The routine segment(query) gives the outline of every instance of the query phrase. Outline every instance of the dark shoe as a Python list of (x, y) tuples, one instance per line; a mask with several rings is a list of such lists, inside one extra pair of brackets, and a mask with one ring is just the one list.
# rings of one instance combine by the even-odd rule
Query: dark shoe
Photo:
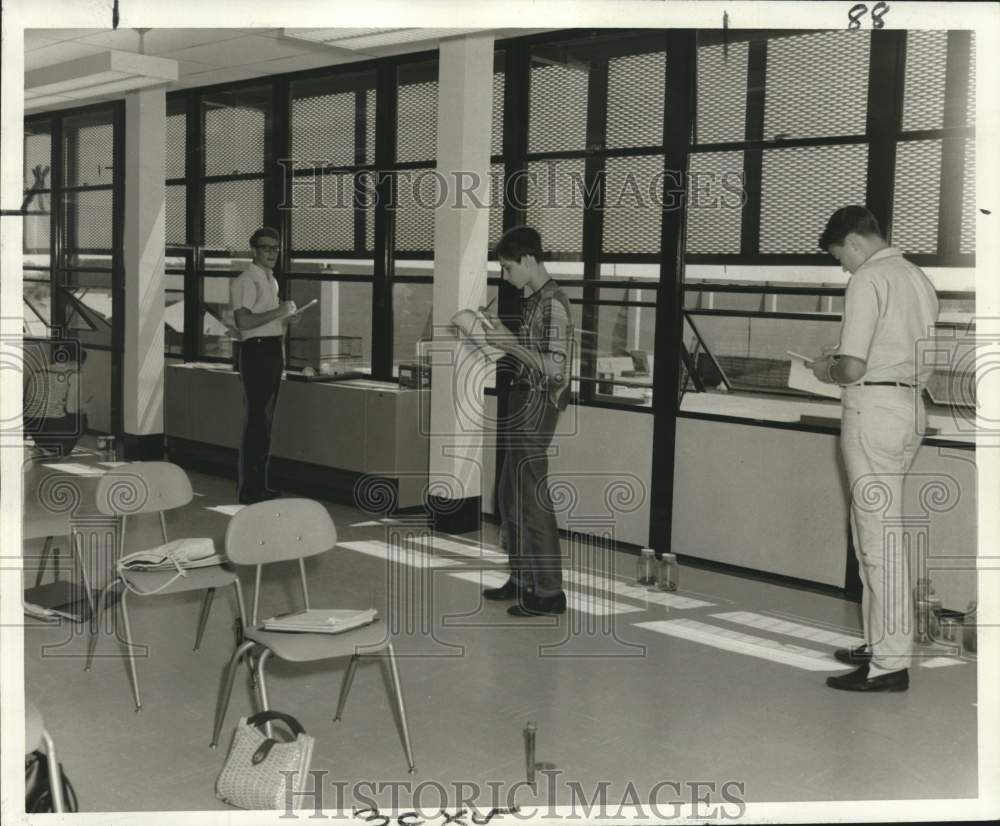
[(865, 692), (898, 692), (907, 691), (909, 684), (908, 669), (902, 669), (872, 678), (868, 678), (869, 667), (866, 663), (854, 671), (845, 675), (827, 678), (826, 683), (831, 688), (848, 691)]
[(869, 663), (871, 660), (871, 652), (864, 644), (855, 648), (851, 649), (844, 648), (835, 650), (834, 655), (835, 659), (847, 665), (855, 666)]
[(561, 591), (558, 595), (547, 597), (540, 597), (530, 593), (524, 594), (518, 604), (509, 607), (507, 611), (509, 615), (519, 617), (551, 615), (563, 614), (566, 609), (566, 595)]
[(280, 490), (269, 488), (265, 488), (264, 492), (264, 496), (269, 499), (279, 498), (282, 494)]
[(502, 586), (495, 588), (487, 588), (483, 590), (483, 597), (488, 600), (498, 601), (519, 599), (520, 586), (511, 579), (508, 579)]
[(240, 494), (238, 497), (238, 503), (242, 505), (249, 505), (254, 504), (262, 500), (261, 495)]

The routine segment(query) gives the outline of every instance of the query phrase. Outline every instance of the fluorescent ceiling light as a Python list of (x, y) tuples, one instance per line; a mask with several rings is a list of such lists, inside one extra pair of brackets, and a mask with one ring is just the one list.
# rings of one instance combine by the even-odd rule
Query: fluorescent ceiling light
[(25, 100), (26, 107), (42, 105), (41, 101), (57, 96), (64, 96), (79, 100), (112, 92), (158, 85), (178, 80), (178, 62), (169, 59), (118, 51), (105, 52), (26, 72), (24, 76)]
[(437, 40), (441, 38), (485, 30), (464, 28), (444, 29), (419, 28), (377, 29), (344, 29), (283, 29), (285, 36), (322, 43), (337, 48), (355, 51), (429, 40)]

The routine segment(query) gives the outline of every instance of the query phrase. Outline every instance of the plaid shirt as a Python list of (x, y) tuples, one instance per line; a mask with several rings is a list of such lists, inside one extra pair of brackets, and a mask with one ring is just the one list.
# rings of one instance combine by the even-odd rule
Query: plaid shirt
[(519, 361), (512, 385), (547, 393), (550, 403), (561, 410), (566, 407), (571, 376), (571, 359), (574, 336), (574, 329), (569, 302), (564, 292), (552, 278), (522, 303), (522, 322), (517, 335), (518, 344), (542, 356), (543, 369), (531, 368)]

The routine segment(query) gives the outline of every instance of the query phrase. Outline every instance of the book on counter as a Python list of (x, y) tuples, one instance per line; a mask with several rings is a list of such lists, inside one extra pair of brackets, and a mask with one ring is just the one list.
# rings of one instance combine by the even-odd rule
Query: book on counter
[(377, 610), (373, 608), (360, 610), (356, 609), (307, 609), (277, 616), (264, 620), (262, 628), (267, 631), (337, 634), (370, 624), (378, 618)]

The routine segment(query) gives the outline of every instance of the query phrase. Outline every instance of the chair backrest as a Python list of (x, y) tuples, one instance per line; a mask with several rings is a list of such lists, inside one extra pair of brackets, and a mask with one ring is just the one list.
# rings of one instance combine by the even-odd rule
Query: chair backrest
[(189, 480), (183, 469), (174, 464), (166, 462), (135, 462), (105, 473), (99, 481), (96, 496), (96, 504), (99, 511), (107, 515), (130, 515), (144, 513), (161, 512), (186, 505), (193, 499), (193, 491)]
[(237, 512), (230, 521), (225, 536), (226, 557), (238, 564), (259, 565), (277, 561), (300, 559), (330, 550), (336, 545), (337, 535), (334, 522), (324, 506), (312, 500), (297, 498), (280, 498), (250, 505)]

